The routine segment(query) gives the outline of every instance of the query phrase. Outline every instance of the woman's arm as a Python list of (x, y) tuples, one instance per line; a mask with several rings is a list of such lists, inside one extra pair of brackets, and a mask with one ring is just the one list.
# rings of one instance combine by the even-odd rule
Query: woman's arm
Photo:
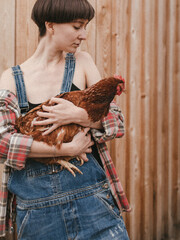
[(62, 143), (60, 149), (55, 148), (55, 146), (50, 146), (45, 143), (36, 141), (33, 141), (31, 146), (31, 150), (28, 155), (28, 157), (34, 158), (38, 157), (49, 157), (68, 156), (81, 156), (81, 154), (86, 162), (87, 159), (86, 154), (83, 153), (91, 153), (91, 146), (95, 143), (91, 140), (91, 136), (92, 135), (88, 134), (89, 128), (85, 128), (84, 131), (82, 131), (75, 135), (72, 141), (68, 143)]
[[(38, 142), (33, 140), (31, 136), (27, 136), (20, 133), (17, 133), (14, 127), (16, 119), (20, 116), (20, 110), (18, 105), (18, 101), (15, 95), (15, 90), (13, 84), (10, 83), (13, 82), (14, 83), (10, 68), (3, 73), (0, 82), (0, 162), (6, 164), (6, 165), (19, 170), (25, 167), (26, 157), (49, 157), (67, 155), (71, 155), (73, 156), (82, 154), (86, 159), (86, 153), (91, 152), (92, 140), (91, 142), (90, 137), (84, 135), (84, 133), (80, 133), (74, 138), (72, 142), (67, 144), (62, 144), (61, 150), (55, 150), (55, 147), (50, 147), (46, 144)], [(5, 90), (9, 87), (11, 91)], [(82, 139), (82, 141), (79, 140), (79, 135)]]
[(10, 68), (6, 70), (2, 73), (0, 81), (0, 90), (8, 90), (15, 95), (16, 95), (16, 88), (14, 79), (11, 68)]
[(58, 151), (53, 145), (52, 147), (42, 142), (33, 141), (31, 136), (24, 135), (20, 133), (17, 133), (14, 127), (16, 118), (20, 116), (20, 111), (18, 107), (18, 103), (16, 98), (14, 94), (7, 90), (0, 90), (0, 125), (0, 162), (6, 164), (6, 165), (19, 170), (25, 167), (26, 158), (29, 157), (33, 158), (38, 157), (43, 157), (66, 156), (81, 156), (82, 159), (86, 161), (87, 160), (86, 153), (91, 153), (91, 147), (93, 144), (90, 134), (88, 134), (89, 128), (86, 128), (83, 132), (79, 132), (73, 139), (70, 143), (63, 143)]
[(18, 106), (18, 102), (16, 96), (11, 92), (7, 90), (0, 90), (0, 162), (5, 164), (16, 169), (22, 169), (25, 165), (25, 160), (30, 150), (31, 145), (33, 140), (32, 137), (24, 135), (17, 133), (14, 127), (15, 125), (16, 118), (20, 116), (20, 110)]

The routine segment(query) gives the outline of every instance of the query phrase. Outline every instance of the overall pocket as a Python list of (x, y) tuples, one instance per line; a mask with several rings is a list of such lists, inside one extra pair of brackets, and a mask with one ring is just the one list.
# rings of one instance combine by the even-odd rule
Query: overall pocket
[(99, 199), (99, 200), (104, 207), (109, 211), (109, 213), (115, 217), (120, 219), (121, 218), (121, 214), (119, 209), (116, 205), (115, 200), (114, 200), (112, 195), (110, 189), (108, 189), (106, 190), (95, 194), (96, 198)]

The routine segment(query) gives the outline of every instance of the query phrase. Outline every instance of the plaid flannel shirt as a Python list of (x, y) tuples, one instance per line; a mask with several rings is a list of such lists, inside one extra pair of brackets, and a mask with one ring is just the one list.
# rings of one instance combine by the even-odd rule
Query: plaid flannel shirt
[[(20, 110), (18, 104), (18, 100), (14, 94), (7, 90), (0, 90), (0, 163), (3, 163), (2, 183), (0, 193), (0, 237), (5, 236), (6, 230), (9, 230), (11, 233), (13, 221), (13, 203), (14, 195), (8, 192), (7, 185), (10, 173), (12, 168), (16, 170), (20, 170), (24, 168), (26, 162), (26, 158), (29, 152), (33, 141), (32, 137), (24, 135), (17, 133), (14, 127), (16, 118), (20, 117)], [(116, 137), (122, 137), (124, 134), (123, 117), (119, 109), (114, 102), (111, 105), (110, 110), (107, 116), (103, 119), (102, 123), (104, 128), (104, 132), (92, 129), (92, 134), (96, 142), (99, 153), (111, 188), (112, 193), (121, 211), (130, 211), (129, 205), (123, 190), (117, 175), (111, 158), (108, 151), (105, 141), (110, 140)]]

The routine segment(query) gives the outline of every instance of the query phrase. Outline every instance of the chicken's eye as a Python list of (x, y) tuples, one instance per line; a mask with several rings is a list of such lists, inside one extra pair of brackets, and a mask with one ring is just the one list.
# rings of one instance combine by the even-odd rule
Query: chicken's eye
[(122, 95), (121, 94), (124, 90), (124, 83), (120, 83), (117, 85), (117, 89), (115, 90), (117, 90), (116, 94), (118, 95)]
[(115, 94), (120, 95), (121, 90), (119, 84), (117, 87), (117, 93)]

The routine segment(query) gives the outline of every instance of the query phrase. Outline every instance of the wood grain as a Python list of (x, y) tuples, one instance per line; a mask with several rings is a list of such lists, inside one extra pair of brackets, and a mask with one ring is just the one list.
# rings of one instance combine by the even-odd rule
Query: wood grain
[[(124, 138), (111, 141), (108, 145), (120, 179), (132, 207), (132, 213), (123, 214), (131, 240), (180, 239), (179, 225), (180, 221), (180, 166), (179, 162), (180, 156), (180, 65), (180, 0), (132, 0), (100, 0), (89, 0), (96, 11), (96, 16), (87, 26), (87, 40), (82, 45), (80, 49), (90, 52), (103, 78), (115, 74), (121, 74), (126, 80), (126, 93), (115, 100), (124, 114), (126, 132)], [(12, 65), (21, 63), (33, 54), (38, 42), (38, 29), (30, 18), (32, 8), (35, 0), (0, 0), (0, 11), (2, 36), (0, 42), (0, 73)]]
[(111, 1), (107, 0), (97, 1), (97, 7), (96, 14), (97, 22), (96, 20), (97, 25), (96, 30), (96, 64), (101, 74), (102, 78), (106, 77), (112, 74), (111, 65), (112, 58), (111, 51), (111, 5)]
[(16, 52), (16, 64), (20, 64), (28, 58), (33, 54), (37, 46), (38, 40), (38, 30), (35, 24), (31, 19), (31, 14), (32, 8), (36, 0), (25, 0), (27, 1), (21, 0), (16, 0), (16, 44), (15, 48)]
[(0, 25), (1, 32), (0, 49), (0, 76), (4, 70), (14, 65), (15, 53), (15, 0), (8, 0), (6, 1), (4, 0), (0, 2), (0, 20), (1, 18)]

